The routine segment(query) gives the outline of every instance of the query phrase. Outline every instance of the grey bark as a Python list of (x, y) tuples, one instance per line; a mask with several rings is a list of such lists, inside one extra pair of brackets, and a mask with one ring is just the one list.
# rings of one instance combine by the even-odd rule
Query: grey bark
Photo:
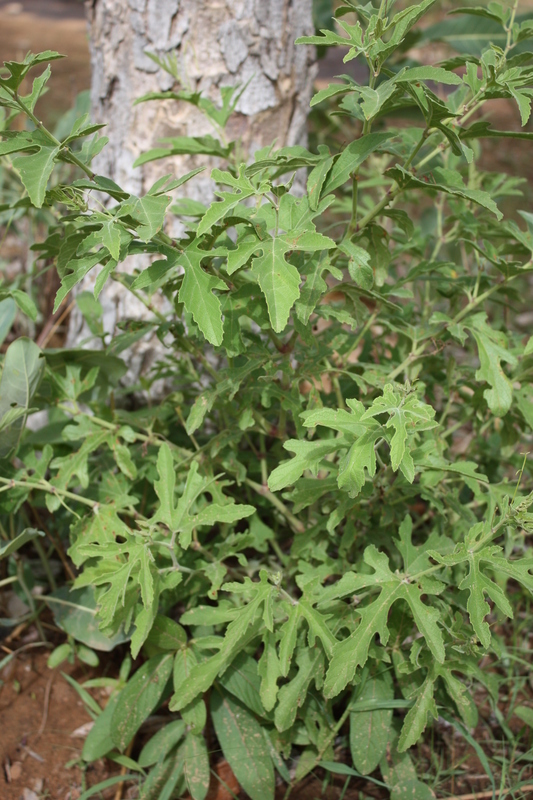
[[(146, 50), (160, 57), (176, 53), (181, 85), (185, 88), (197, 90), (218, 101), (220, 86), (247, 84), (227, 129), (228, 138), (242, 140), (243, 159), (247, 160), (257, 149), (276, 141), (278, 146), (306, 143), (306, 121), (315, 70), (312, 48), (294, 45), (295, 37), (312, 33), (312, 0), (87, 0), (87, 8), (90, 32), (92, 71), (92, 109), (95, 120), (107, 123), (106, 134), (110, 141), (94, 164), (96, 171), (113, 179), (124, 189), (136, 194), (144, 193), (157, 178), (170, 172), (180, 175), (198, 166), (214, 166), (218, 162), (205, 156), (179, 157), (158, 161), (133, 169), (133, 163), (139, 154), (160, 145), (161, 138), (180, 135), (199, 136), (214, 133), (211, 125), (193, 105), (171, 101), (156, 101), (133, 106), (134, 100), (146, 93), (173, 89), (173, 79), (146, 55)], [(118, 319), (146, 317), (146, 309), (111, 280), (100, 297), (104, 310), (104, 328), (112, 332)], [(207, 170), (179, 190), (180, 194), (205, 202), (211, 202), (213, 188)], [(144, 342), (131, 365), (134, 374), (143, 368), (142, 361), (153, 345)], [(79, 315), (73, 314), (69, 340), (79, 340), (82, 330)], [(140, 264), (137, 256), (121, 267), (128, 270)], [(83, 288), (90, 288), (90, 275)]]

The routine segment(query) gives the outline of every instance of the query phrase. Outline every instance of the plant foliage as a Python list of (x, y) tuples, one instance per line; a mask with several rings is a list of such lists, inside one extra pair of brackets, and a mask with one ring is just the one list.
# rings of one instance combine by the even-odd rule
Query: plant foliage
[[(500, 620), (512, 617), (516, 592), (533, 590), (533, 561), (524, 544), (532, 525), (531, 469), (519, 453), (532, 434), (533, 345), (509, 319), (533, 273), (533, 217), (524, 211), (525, 228), (504, 215), (506, 197), (517, 195), (518, 180), (479, 169), (480, 138), (533, 135), (495, 130), (477, 114), (488, 100), (508, 98), (516, 103), (524, 126), (530, 117), (533, 72), (532, 23), (498, 2), (462, 10), (486, 36), (472, 51), (468, 37), (453, 45), (464, 17), (450, 17), (441, 34), (461, 55), (431, 67), (405, 59), (410, 36), (434, 0), (394, 11), (394, 0), (375, 7), (344, 0), (334, 27), (300, 40), (301, 45), (349, 47), (344, 61), (360, 58), (370, 68), (367, 86), (347, 76), (318, 92), (311, 105), (329, 104), (354, 130), (352, 142), (261, 149), (248, 163), (238, 163), (238, 149), (222, 135), (236, 96), (225, 89), (221, 105), (179, 88), (140, 102), (190, 102), (205, 111), (218, 136), (174, 139), (140, 157), (139, 164), (178, 153), (208, 154), (221, 160), (211, 174), (217, 198), (209, 207), (180, 198), (179, 187), (196, 174), (163, 177), (141, 198), (129, 194), (90, 166), (107, 141), (87, 117), (77, 118), (59, 139), (42, 125), (34, 111), (58, 53), (48, 52), (6, 64), (0, 78), (2, 163), (21, 189), (0, 208), (2, 214), (49, 213), (49, 235), (35, 247), (40, 264), (56, 266), (60, 281), (56, 309), (91, 270), (97, 272), (94, 294), (75, 298), (93, 333), (91, 349), (53, 351), (20, 337), (6, 349), (0, 386), (0, 512), (22, 521), (0, 555), (15, 561), (16, 550), (39, 537), (39, 529), (22, 523), (29, 506), (60, 536), (70, 528), (68, 555), (77, 569), (69, 623), (64, 592), (49, 595), (50, 607), (63, 603), (60, 623), (72, 638), (104, 651), (109, 640), (130, 641), (132, 658), (144, 657), (129, 679), (126, 668), (85, 744), (84, 758), (120, 757), (149, 715), (168, 705), (168, 722), (144, 747), (138, 759), (143, 798), (206, 797), (210, 778), (206, 723), (209, 714), (224, 754), (251, 800), (273, 799), (276, 772), (294, 784), (321, 763), (332, 764), (338, 735), (346, 735), (355, 769), (366, 776), (379, 767), (395, 798), (433, 796), (417, 778), (407, 753), (442, 710), (470, 729), (478, 719), (471, 688), (478, 682), (494, 688), (479, 663), (487, 653), (498, 657)], [(153, 312), (151, 319), (105, 334), (98, 297), (107, 280), (118, 280)], [(166, 356), (137, 387), (123, 385), (127, 347), (154, 333), (165, 343)], [(7, 281), (1, 287), (0, 330), (8, 331), (16, 313), (36, 319), (35, 299)], [(118, 267), (129, 255), (149, 254), (152, 265), (130, 277)], [(156, 402), (138, 407), (139, 391), (149, 395), (155, 380), (168, 388)], [(35, 409), (46, 412), (46, 423), (32, 432), (23, 426)], [(164, 233), (169, 214), (183, 223), (181, 238)], [(293, 179), (305, 173), (305, 191), (292, 193)], [(155, 293), (167, 299), (164, 313), (151, 304)], [(82, 633), (88, 618), (99, 634)], [(409, 123), (394, 127), (399, 114)]]

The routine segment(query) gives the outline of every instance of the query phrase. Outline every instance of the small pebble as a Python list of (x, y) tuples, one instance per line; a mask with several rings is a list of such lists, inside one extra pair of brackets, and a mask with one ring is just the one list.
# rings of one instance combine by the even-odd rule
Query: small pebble
[(17, 761), (12, 764), (10, 768), (10, 776), (12, 781), (15, 781), (21, 778), (22, 772), (22, 763)]

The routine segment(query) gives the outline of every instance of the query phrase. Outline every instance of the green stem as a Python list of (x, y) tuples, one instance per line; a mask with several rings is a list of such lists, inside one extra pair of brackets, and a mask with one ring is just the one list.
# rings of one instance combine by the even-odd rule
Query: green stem
[(64, 497), (75, 500), (93, 509), (98, 507), (99, 503), (69, 491), (60, 489), (54, 486), (47, 481), (43, 480), (38, 482), (22, 481), (0, 477), (0, 483), (4, 484), (4, 488), (0, 489), (0, 492), (6, 491), (12, 488), (18, 487), (43, 491), (57, 496)]
[(445, 430), (441, 435), (440, 439), (445, 439), (452, 435), (456, 431), (463, 427), (468, 422), (469, 416), (467, 419), (463, 419), (459, 421)]
[(199, 452), (200, 450), (200, 446), (198, 442), (192, 433), (187, 433), (186, 423), (183, 417), (180, 407), (176, 405), (175, 409), (178, 417), (182, 425), (193, 445), (196, 451)]
[(32, 121), (36, 128), (40, 130), (55, 146), (61, 148), (68, 160), (77, 166), (93, 181), (96, 174), (75, 156), (68, 146), (62, 144), (42, 123), (25, 104), (21, 99), (16, 91), (10, 93), (17, 104), (28, 118)]
[(390, 373), (387, 377), (388, 380), (393, 380), (405, 370), (415, 360), (421, 356), (425, 350), (426, 342), (421, 343), (418, 347), (415, 346), (401, 364)]
[(352, 212), (347, 231), (344, 238), (346, 238), (353, 232), (357, 230), (357, 222), (358, 200), (359, 169), (352, 174)]
[(45, 573), (50, 587), (51, 591), (55, 592), (57, 589), (57, 584), (54, 577), (50, 567), (49, 560), (40, 541), (36, 538), (33, 543), (41, 561)]
[[(350, 237), (351, 233), (359, 229), (357, 223), (358, 195), (358, 185), (360, 168), (358, 167), (352, 175), (352, 214), (343, 239)], [(376, 71), (370, 59), (366, 58), (369, 69), (369, 88), (373, 90), (380, 72), (379, 66)], [(372, 126), (372, 117), (364, 120), (362, 131), (362, 136), (366, 136), (371, 132)], [(387, 4), (388, 0), (381, 0), (380, 7), (378, 13), (378, 18), (383, 19), (387, 9)]]
[(15, 582), (19, 579), (18, 578), (15, 574), (14, 576), (8, 577), (2, 580), (0, 580), (0, 588)]
[(34, 599), (24, 580), (23, 567), (23, 562), (18, 558), (16, 567), (17, 569), (17, 577), (31, 611), (32, 616), (34, 620), (40, 637), (42, 642), (47, 642), (46, 636), (40, 622)]
[[(461, 312), (458, 313), (451, 323), (445, 323), (438, 333), (433, 333), (431, 339), (443, 333), (445, 329), (451, 325), (456, 324), (460, 321), (492, 294), (515, 279), (519, 275), (514, 275), (509, 278), (503, 283), (494, 285), (476, 298), (470, 301)], [(388, 380), (393, 380), (407, 367), (415, 360), (423, 355), (426, 345), (427, 339), (419, 345), (414, 347), (404, 361), (388, 375)]]
[(522, 465), (517, 475), (517, 481), (512, 499), (511, 500), (511, 506), (513, 505), (520, 485), (527, 461), (528, 454), (527, 452), (522, 455), (524, 456)]
[(344, 398), (342, 394), (338, 377), (334, 374), (335, 370), (331, 364), (328, 359), (323, 359), (326, 367), (334, 389), (337, 402), (338, 408), (342, 409), (346, 409)]
[[(356, 230), (361, 231), (370, 221), (380, 214), (383, 209), (392, 202), (401, 191), (400, 187), (394, 181), (389, 190), (379, 203), (372, 209), (367, 214), (359, 223)], [(484, 94), (485, 86), (469, 102), (465, 108), (465, 112), (459, 122), (465, 122), (483, 103), (478, 99)], [(439, 143), (435, 148), (420, 161), (416, 165), (416, 170), (418, 170), (443, 150), (450, 146), (449, 141), (445, 140)], [(403, 168), (408, 168), (430, 134), (431, 130), (426, 128), (419, 141), (405, 163)]]
[[(286, 439), (287, 412), (286, 408), (281, 405), (278, 423), (278, 436), (282, 439)], [(291, 387), (290, 380), (284, 371), (282, 373), (280, 386), (283, 391), (289, 393)]]
[[(460, 123), (462, 124), (465, 122), (483, 105), (483, 101), (478, 99), (483, 95), (485, 88), (483, 88), (483, 91), (478, 92), (467, 105), (465, 108), (465, 112), (459, 120), (453, 120), (454, 126), (456, 126)], [(443, 140), (428, 154), (420, 161), (415, 166), (417, 171), (441, 152), (450, 146), (449, 140)], [(473, 106), (470, 105), (474, 102)]]
[[(359, 222), (355, 222), (355, 229), (358, 233), (365, 228), (374, 218), (380, 214), (383, 209), (393, 201), (402, 190), (394, 180), (392, 182), (387, 192), (384, 196)], [(407, 169), (425, 142), (429, 134), (429, 131), (426, 127), (419, 141), (413, 149), (404, 165)], [(352, 220), (349, 226), (351, 230), (353, 218), (353, 208), (352, 211)]]
[(280, 546), (276, 539), (270, 539), (269, 542), (272, 548), (276, 554), (282, 566), (287, 566), (289, 562), (289, 559), (286, 554), (282, 551)]
[(424, 130), (418, 143), (414, 148), (404, 164), (404, 168), (407, 169), (411, 164), (414, 159), (430, 135), (431, 135), (432, 129), (426, 127)]
[(170, 542), (160, 542), (162, 541), (153, 542), (153, 546), (162, 547), (168, 550), (170, 554), (172, 562), (172, 567), (161, 570), (163, 572), (174, 570), (189, 574), (193, 574), (197, 571), (180, 565), (176, 557), (175, 550), (178, 533), (179, 532), (175, 531)]
[(283, 353), (285, 352), (283, 343), (279, 337), (275, 333), (270, 327), (267, 331), (268, 336), (278, 351), (278, 352)]
[(450, 324), (455, 324), (460, 321), (492, 294), (515, 279), (519, 275), (511, 276), (502, 283), (494, 285), (483, 293), (469, 302), (462, 311), (457, 314)]
[[(430, 264), (435, 261), (439, 254), (444, 242), (443, 229), (443, 213), (446, 196), (443, 192), (437, 203), (437, 235), (435, 245), (430, 257)], [(427, 321), (431, 315), (432, 311), (431, 300), (431, 285), (429, 280), (426, 280), (424, 294), (424, 306), (423, 319)]]
[(262, 484), (267, 486), (268, 478), (268, 470), (266, 456), (266, 439), (265, 435), (261, 432), (260, 437), (260, 458), (261, 476)]
[(348, 718), (354, 704), (355, 696), (358, 691), (358, 687), (353, 690), (352, 695), (343, 713), (339, 719), (334, 725), (319, 751), (315, 760), (315, 767), (322, 759), (324, 754), (343, 726)]
[(439, 420), (439, 426), (443, 426), (444, 422), (451, 410), (453, 404), (454, 396), (453, 391), (448, 398), (446, 405), (443, 411)]
[[(179, 446), (172, 442), (153, 434), (145, 434), (135, 431), (136, 440), (147, 444), (156, 446), (165, 443), (172, 449), (187, 457), (191, 457), (191, 452), (185, 448)], [(94, 423), (116, 434), (121, 427), (120, 423), (113, 423), (96, 416), (89, 417), (91, 423)], [(58, 403), (58, 408), (72, 415), (72, 408)]]
[(296, 533), (302, 533), (305, 531), (305, 527), (301, 521), (288, 509), (286, 505), (265, 486), (259, 484), (247, 478), (245, 478), (244, 482), (257, 493), (269, 501), (287, 520)]
[(371, 327), (375, 321), (379, 313), (376, 309), (369, 318), (362, 329), (359, 333), (355, 338), (350, 347), (348, 351), (343, 355), (342, 362), (343, 368), (348, 364), (348, 359), (352, 352), (356, 349), (363, 338)]
[(511, 516), (507, 513), (500, 519), (499, 523), (494, 526), (491, 526), (487, 534), (479, 539), (472, 547), (473, 551), (478, 551), (484, 547), (489, 541), (493, 540), (501, 528), (509, 524), (511, 520)]
[(512, 10), (508, 26), (504, 26), (505, 31), (506, 29), (507, 35), (506, 46), (504, 50), (504, 56), (506, 56), (512, 47), (512, 29), (514, 24), (517, 11), (519, 3), (519, 0), (515, 0)]
[(115, 274), (115, 280), (125, 287), (129, 292), (150, 311), (154, 314), (159, 321), (166, 324), (167, 318), (157, 309), (140, 293), (130, 285), (129, 285), (124, 276), (119, 273)]
[(443, 569), (445, 565), (439, 564), (420, 572), (413, 575), (409, 575), (410, 581), (414, 582), (427, 575), (432, 574), (435, 572)]
[(357, 226), (357, 231), (359, 232), (365, 228), (374, 218), (380, 214), (383, 209), (387, 207), (400, 192), (400, 188), (396, 184), (395, 188), (391, 187), (386, 194), (360, 221)]
[(262, 414), (256, 410), (252, 408), (252, 412), (254, 419), (260, 430), (260, 432), (264, 432), (265, 434), (270, 435), (271, 430), (272, 426), (265, 418)]

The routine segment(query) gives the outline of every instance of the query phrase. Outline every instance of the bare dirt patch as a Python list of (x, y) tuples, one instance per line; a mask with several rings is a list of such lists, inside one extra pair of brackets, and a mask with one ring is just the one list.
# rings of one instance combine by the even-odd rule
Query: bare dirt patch
[[(73, 733), (92, 721), (79, 697), (58, 670), (49, 670), (46, 664), (48, 651), (29, 650), (20, 654), (7, 665), (1, 676), (4, 683), (0, 689), (0, 797), (4, 800), (18, 800), (23, 797), (25, 789), (53, 800), (76, 800), (86, 788), (110, 777), (110, 763), (97, 762), (84, 772), (75, 764), (67, 768), (67, 763), (80, 761), (84, 738)], [(60, 669), (81, 681), (90, 677), (89, 670), (66, 664)]]

